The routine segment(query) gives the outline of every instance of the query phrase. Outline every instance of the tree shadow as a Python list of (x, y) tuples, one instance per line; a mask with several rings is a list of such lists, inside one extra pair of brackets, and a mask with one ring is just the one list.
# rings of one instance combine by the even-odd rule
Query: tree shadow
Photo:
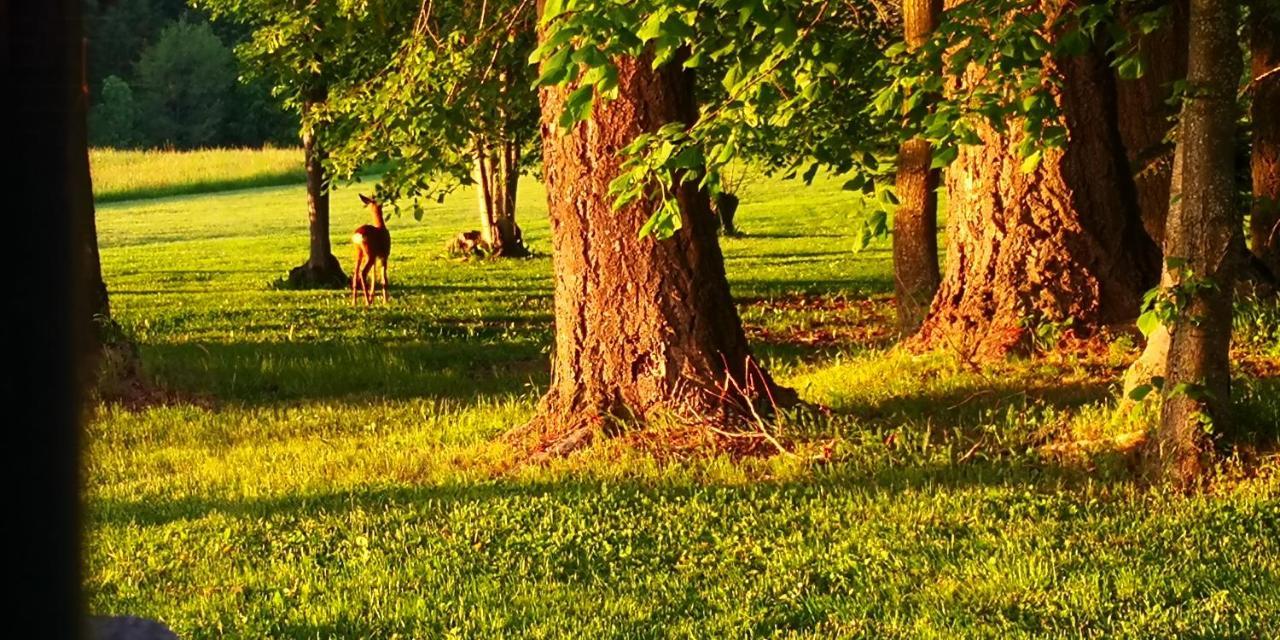
[(994, 410), (1032, 403), (1039, 403), (1058, 409), (1076, 408), (1112, 397), (1112, 383), (1108, 381), (1046, 382), (1037, 381), (1032, 383), (984, 378), (981, 382), (942, 390), (922, 389), (877, 400), (845, 399), (835, 411), (839, 414), (857, 416), (866, 420), (881, 421), (925, 420), (942, 427), (957, 427), (969, 424)]
[(405, 398), (437, 397), (473, 400), (483, 396), (519, 393), (530, 384), (545, 385), (550, 373), (540, 340), (507, 340), (500, 331), (444, 326), (433, 339), (408, 343), (364, 342), (262, 343), (193, 343), (144, 345), (143, 362), (149, 376), (163, 388), (250, 405), (258, 405), (307, 400), (327, 400), (352, 397)]
[(731, 273), (730, 282), (731, 288), (735, 293), (735, 300), (800, 295), (822, 295), (845, 294), (860, 296), (890, 293), (894, 290), (891, 276), (860, 276), (843, 279), (798, 279), (790, 280), (751, 278), (734, 278)]
[[(427, 505), (439, 512), (459, 504), (482, 504), (516, 499), (522, 503), (549, 501), (586, 504), (604, 500), (621, 505), (665, 503), (688, 501), (711, 492), (723, 500), (748, 499), (773, 504), (808, 502), (816, 492), (836, 498), (848, 493), (875, 493), (889, 497), (924, 490), (1020, 486), (1032, 491), (1040, 489), (1058, 491), (1066, 485), (1101, 481), (1077, 468), (1043, 461), (980, 459), (966, 462), (885, 464), (870, 471), (855, 466), (817, 465), (812, 475), (780, 481), (761, 479), (749, 483), (706, 481), (675, 483), (644, 478), (594, 477), (588, 471), (554, 479), (526, 480), (505, 477), (457, 484), (379, 486), (279, 496), (230, 498), (191, 496), (169, 499), (150, 497), (144, 499), (94, 498), (89, 507), (89, 519), (96, 525), (131, 525), (152, 526), (213, 516), (247, 519), (289, 518), (315, 512), (331, 515), (355, 511), (378, 511)], [(1131, 479), (1113, 477), (1112, 482), (1129, 483)], [(588, 510), (600, 511), (599, 504)]]

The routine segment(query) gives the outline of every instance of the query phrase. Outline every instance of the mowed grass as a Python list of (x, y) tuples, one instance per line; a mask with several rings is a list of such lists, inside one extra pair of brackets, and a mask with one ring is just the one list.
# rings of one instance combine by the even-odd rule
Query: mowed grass
[[(805, 189), (796, 182), (761, 181), (746, 194), (738, 219), (747, 237), (724, 239), (728, 273), (758, 353), (782, 380), (830, 412), (789, 415), (781, 433), (794, 454), (738, 459), (705, 446), (671, 452), (619, 438), (543, 467), (525, 466), (499, 436), (531, 416), (547, 379), (552, 286), (544, 192), (531, 180), (521, 186), (520, 221), (537, 258), (465, 263), (444, 257), (444, 241), (474, 224), (474, 195), (461, 191), (420, 221), (392, 217), (391, 304), (352, 308), (344, 292), (275, 290), (269, 285), (307, 254), (305, 203), (300, 185), (99, 206), (104, 267), (116, 316), (140, 342), (147, 372), (179, 399), (140, 410), (103, 406), (88, 430), (88, 586), (92, 613), (145, 615), (166, 621), (184, 638), (677, 637), (1274, 637), (1280, 633), (1280, 502), (1274, 458), (1227, 464), (1209, 491), (1190, 498), (1145, 488), (1133, 479), (1127, 458), (1103, 446), (1050, 455), (1043, 445), (1113, 435), (1133, 428), (1110, 409), (1114, 378), (1136, 349), (1122, 339), (1095, 356), (1018, 361), (973, 372), (945, 353), (916, 356), (892, 349), (889, 257), (885, 243), (852, 253), (855, 207), (833, 179)], [(1273, 378), (1242, 378), (1236, 388), (1251, 423), (1280, 422), (1280, 384)], [(366, 221), (353, 188), (335, 192), (333, 242), (346, 268), (348, 230)], [(1241, 357), (1265, 370), (1277, 361), (1260, 349)]]
[(305, 180), (302, 151), (298, 148), (267, 148), (260, 149), (217, 148), (190, 151), (91, 149), (90, 154), (95, 198), (100, 203), (198, 193), (227, 189), (269, 186), (299, 183)]

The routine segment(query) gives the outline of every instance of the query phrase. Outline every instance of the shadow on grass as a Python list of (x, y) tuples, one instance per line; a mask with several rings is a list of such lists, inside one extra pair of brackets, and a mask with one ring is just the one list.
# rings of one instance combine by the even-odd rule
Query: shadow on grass
[(893, 289), (893, 280), (889, 277), (865, 276), (838, 280), (826, 279), (807, 279), (785, 280), (750, 278), (731, 278), (730, 283), (736, 301), (783, 296), (847, 294), (864, 297), (869, 295), (891, 293)]
[(840, 414), (853, 415), (872, 420), (927, 420), (941, 427), (964, 426), (996, 409), (1025, 407), (1029, 401), (1057, 409), (1072, 409), (1112, 397), (1112, 384), (1107, 381), (1068, 382), (1000, 380), (987, 378), (980, 381), (945, 390), (922, 389), (880, 400), (857, 400), (841, 402), (836, 412)]
[[(818, 496), (836, 498), (843, 494), (886, 494), (981, 487), (1019, 487), (1028, 491), (1060, 491), (1064, 485), (1087, 482), (1096, 483), (1100, 480), (1075, 468), (1017, 459), (943, 464), (889, 464), (867, 473), (835, 466), (802, 479), (745, 483), (692, 482), (675, 484), (647, 479), (594, 478), (586, 474), (546, 481), (503, 480), (463, 484), (382, 487), (259, 498), (188, 497), (170, 500), (151, 497), (139, 500), (97, 498), (91, 502), (89, 516), (94, 525), (160, 525), (180, 520), (194, 520), (214, 515), (253, 519), (294, 517), (309, 513), (337, 514), (351, 511), (420, 510), (425, 504), (433, 511), (464, 503), (482, 503), (516, 498), (523, 503), (543, 500), (594, 505), (592, 511), (600, 510), (600, 500), (622, 505), (687, 502), (712, 490), (723, 501), (750, 500), (773, 505), (811, 501)], [(1113, 478), (1113, 482), (1126, 483), (1130, 480)]]
[(472, 340), (457, 337), (404, 344), (369, 342), (311, 343), (197, 343), (144, 346), (143, 361), (149, 375), (164, 387), (183, 392), (212, 395), (223, 401), (233, 401), (253, 405), (288, 401), (333, 399), (364, 395), (391, 398), (441, 397), (463, 399), (520, 392), (529, 384), (546, 384), (549, 368), (539, 342), (526, 340), (496, 344), (472, 331)]

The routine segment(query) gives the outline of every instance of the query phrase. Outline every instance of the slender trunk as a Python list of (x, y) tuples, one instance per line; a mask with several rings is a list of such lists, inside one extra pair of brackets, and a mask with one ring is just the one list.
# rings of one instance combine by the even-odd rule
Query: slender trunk
[(735, 222), (736, 212), (740, 203), (740, 199), (736, 194), (727, 192), (720, 192), (716, 197), (714, 204), (717, 221), (725, 236), (738, 236), (739, 232), (736, 227)]
[(1268, 4), (1259, 1), (1251, 21), (1251, 77), (1255, 78), (1252, 90), (1252, 143), (1251, 166), (1253, 199), (1249, 239), (1249, 248), (1275, 279), (1280, 279), (1280, 16), (1267, 12)]
[[(927, 141), (917, 138), (904, 142), (900, 147), (895, 191), (900, 202), (893, 219), (893, 249), (896, 303), (899, 327), (907, 331), (915, 331), (922, 322), (940, 282), (937, 237), (937, 190), (940, 172), (931, 168), (931, 148)], [(902, 0), (904, 34), (908, 49), (914, 50), (923, 44), (936, 27), (942, 10), (942, 0)]]
[(323, 164), (327, 154), (316, 139), (315, 133), (308, 129), (303, 135), (303, 142), (305, 161), (310, 247), (308, 263), (313, 269), (323, 269), (332, 258), (332, 249), (330, 237), (330, 205), (328, 192), (324, 185), (325, 175)]
[(1022, 171), (1015, 150), (1019, 137), (985, 127), (979, 132), (984, 144), (965, 148), (947, 171), (950, 216), (946, 267), (940, 289), (915, 340), (918, 346), (952, 349), (968, 360), (998, 359), (1011, 351), (1029, 351), (1033, 327), (1050, 322), (1083, 337), (1107, 324), (1131, 321), (1137, 314), (1143, 293), (1155, 283), (1159, 269), (1159, 250), (1143, 230), (1115, 118), (1115, 89), (1110, 70), (1100, 55), (1090, 54), (1046, 63), (1046, 72), (1061, 80), (1062, 90), (1055, 96), (1070, 136), (1066, 148), (1046, 150), (1038, 167), (1029, 173)]
[(517, 140), (507, 139), (496, 145), (488, 145), (478, 136), (475, 142), (474, 176), (477, 186), (477, 194), (481, 234), (494, 255), (505, 257), (523, 257), (530, 254), (524, 244), (521, 230), (516, 222), (515, 205), (519, 174)]
[[(676, 61), (654, 71), (647, 58), (619, 58), (618, 98), (595, 107), (589, 120), (562, 134), (557, 122), (571, 87), (548, 87), (541, 91), (542, 137), (555, 273), (555, 342), (551, 385), (531, 426), (558, 453), (583, 443), (603, 420), (647, 417), (668, 411), (683, 419), (725, 421), (742, 416), (748, 404), (770, 395), (785, 401), (767, 374), (749, 362), (751, 355), (729, 288), (706, 192), (684, 183), (677, 190), (683, 227), (666, 240), (636, 235), (657, 205), (647, 200), (614, 212), (607, 186), (621, 172), (618, 151), (637, 136), (673, 121), (691, 122), (697, 115), (692, 75)], [(746, 393), (721, 393), (725, 380), (735, 381)]]
[(917, 138), (905, 142), (900, 146), (896, 187), (899, 203), (893, 218), (893, 253), (897, 317), (900, 328), (908, 332), (916, 330), (922, 323), (940, 283), (937, 234), (937, 191), (940, 171), (931, 168), (931, 146), (927, 141)]
[(1186, 486), (1199, 479), (1211, 447), (1205, 426), (1222, 429), (1230, 403), (1229, 352), (1231, 333), (1231, 295), (1236, 265), (1232, 246), (1240, 227), (1234, 210), (1233, 153), (1236, 84), (1240, 65), (1236, 39), (1237, 3), (1227, 0), (1191, 0), (1187, 90), (1183, 103), (1174, 169), (1176, 177), (1164, 243), (1166, 293), (1178, 292), (1188, 302), (1170, 323), (1161, 422), (1151, 448), (1150, 464), (1155, 474)]
[[(299, 288), (323, 287), (328, 288), (345, 288), (349, 282), (332, 250), (330, 235), (330, 200), (326, 182), (324, 164), (327, 154), (311, 126), (306, 125), (302, 135), (307, 192), (307, 202), (309, 229), (309, 258), (304, 264), (291, 270), (288, 280), (291, 286)], [(311, 94), (302, 106), (304, 118), (324, 97), (324, 92), (318, 91)]]

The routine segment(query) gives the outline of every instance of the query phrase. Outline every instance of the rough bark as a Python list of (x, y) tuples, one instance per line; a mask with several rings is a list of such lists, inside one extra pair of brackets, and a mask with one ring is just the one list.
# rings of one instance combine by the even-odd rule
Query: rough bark
[(526, 257), (529, 252), (523, 240), (522, 232), (516, 221), (516, 199), (519, 175), (519, 141), (509, 138), (496, 144), (490, 144), (478, 137), (475, 142), (475, 161), (474, 178), (476, 182), (481, 234), (492, 255), (503, 257)]
[(1211, 449), (1204, 423), (1221, 430), (1230, 405), (1229, 355), (1234, 272), (1237, 260), (1231, 244), (1238, 239), (1239, 221), (1235, 212), (1233, 154), (1236, 82), (1241, 64), (1236, 43), (1237, 3), (1227, 0), (1191, 0), (1188, 66), (1188, 91), (1183, 102), (1175, 161), (1176, 191), (1172, 196), (1165, 240), (1167, 289), (1179, 288), (1190, 302), (1171, 322), (1160, 425), (1148, 454), (1153, 473), (1186, 486), (1199, 480)]
[(1168, 212), (1173, 159), (1173, 143), (1168, 137), (1177, 113), (1177, 105), (1170, 103), (1173, 83), (1186, 77), (1188, 0), (1169, 1), (1170, 12), (1168, 22), (1158, 29), (1145, 35), (1133, 27), (1131, 37), (1137, 38), (1138, 53), (1144, 62), (1145, 72), (1139, 79), (1116, 79), (1117, 124), (1125, 150), (1129, 173), (1133, 176), (1135, 193), (1144, 228), (1157, 246), (1163, 242), (1165, 223)]
[[(638, 231), (657, 206), (647, 200), (614, 212), (607, 186), (621, 172), (618, 151), (638, 135), (673, 121), (691, 122), (696, 115), (691, 74), (676, 61), (654, 71), (647, 59), (618, 59), (618, 98), (606, 103), (597, 103), (589, 119), (563, 134), (556, 123), (571, 87), (545, 87), (540, 94), (544, 167), (552, 236), (555, 279), (555, 342), (551, 385), (531, 426), (557, 453), (588, 442), (597, 425), (669, 412), (683, 419), (722, 421), (750, 412), (743, 402), (759, 402), (770, 393), (783, 401), (768, 375), (750, 363), (751, 354), (730, 292), (706, 192), (685, 184), (678, 189), (682, 228), (671, 238), (638, 237)], [(721, 397), (721, 387), (729, 379), (748, 391)]]
[(1280, 16), (1265, 10), (1276, 6), (1259, 2), (1251, 21), (1251, 77), (1255, 79), (1252, 86), (1252, 137), (1251, 170), (1253, 199), (1249, 238), (1249, 248), (1274, 279), (1280, 279), (1280, 70)]
[(905, 142), (900, 146), (896, 186), (899, 203), (893, 218), (893, 253), (897, 317), (900, 328), (909, 332), (918, 329), (928, 310), (940, 283), (937, 234), (937, 189), (939, 181), (939, 171), (931, 168), (931, 146), (927, 141), (917, 138)]
[[(323, 163), (327, 155), (312, 129), (307, 127), (302, 134), (306, 178), (309, 231), (309, 257), (305, 263), (291, 270), (288, 281), (291, 286), (299, 288), (345, 288), (349, 282), (332, 250), (330, 235), (330, 201)], [(314, 97), (303, 104), (304, 113), (310, 110), (318, 99)]]
[(1137, 314), (1143, 293), (1157, 282), (1159, 251), (1142, 227), (1116, 121), (1115, 89), (1110, 70), (1100, 55), (1094, 54), (1046, 62), (1048, 72), (1061, 78), (1064, 89), (1056, 96), (1070, 139), (1064, 149), (1047, 150), (1035, 171), (1023, 172), (1015, 150), (1019, 134), (985, 129), (979, 132), (984, 144), (963, 148), (947, 173), (950, 215), (946, 267), (940, 288), (915, 344), (954, 350), (969, 360), (987, 360), (1030, 349), (1031, 327), (1052, 322), (1083, 337), (1108, 324), (1131, 321)]
[[(939, 171), (931, 168), (931, 148), (927, 141), (917, 138), (905, 142), (900, 146), (896, 182), (896, 191), (899, 202), (893, 218), (893, 251), (897, 316), (899, 325), (904, 331), (915, 331), (922, 322), (940, 282), (937, 239), (937, 189), (939, 181)], [(937, 25), (942, 9), (942, 0), (902, 0), (902, 15), (907, 49), (914, 50), (924, 43)]]

